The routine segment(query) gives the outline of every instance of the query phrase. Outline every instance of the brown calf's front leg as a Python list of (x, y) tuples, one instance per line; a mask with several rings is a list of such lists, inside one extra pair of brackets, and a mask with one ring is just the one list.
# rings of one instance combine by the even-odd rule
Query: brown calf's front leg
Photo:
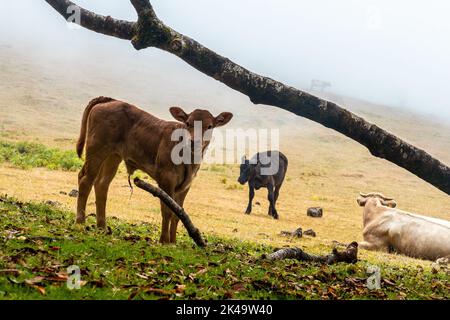
[[(174, 214), (173, 213), (170, 222), (170, 243), (176, 243), (176, 239), (177, 227), (179, 222), (179, 218)], [(187, 194), (190, 190), (188, 189), (175, 195), (174, 200), (182, 207), (183, 207), (185, 198), (186, 198)]]
[(117, 172), (119, 166), (121, 161), (121, 157), (117, 155), (113, 155), (108, 158), (103, 164), (100, 172), (96, 179), (94, 184), (96, 199), (96, 209), (97, 227), (102, 228), (106, 228), (106, 214), (105, 212), (106, 208), (107, 196), (110, 185)]
[[(161, 203), (162, 225), (160, 240), (160, 243), (166, 244), (170, 243), (170, 234), (169, 232), (170, 222), (173, 214), (171, 209), (164, 204), (162, 200), (159, 202)], [(168, 176), (161, 177), (162, 183), (158, 184), (160, 188), (167, 193), (167, 195), (174, 199), (174, 191), (175, 189), (170, 182), (175, 180), (170, 175), (166, 175)]]
[[(177, 227), (179, 220), (177, 216), (161, 201), (162, 224), (162, 228), (161, 233), (160, 242), (164, 244), (176, 242), (176, 233)], [(164, 191), (176, 202), (181, 206), (183, 206), (184, 200), (189, 189), (179, 193), (175, 193), (175, 187), (174, 185), (177, 177), (172, 173), (166, 173), (159, 178), (159, 187)]]
[[(170, 242), (170, 235), (169, 231), (170, 223), (172, 216), (172, 211), (161, 201), (161, 206), (162, 222), (162, 226), (160, 239), (160, 243), (165, 244), (171, 243)], [(168, 195), (171, 196), (173, 195)]]

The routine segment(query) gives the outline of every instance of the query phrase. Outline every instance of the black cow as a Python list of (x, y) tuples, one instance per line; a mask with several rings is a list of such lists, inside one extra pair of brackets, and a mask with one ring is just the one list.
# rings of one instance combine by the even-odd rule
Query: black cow
[(252, 208), (252, 203), (255, 193), (255, 189), (258, 190), (262, 187), (266, 187), (268, 190), (268, 199), (270, 204), (268, 214), (275, 219), (279, 217), (275, 207), (279, 194), (280, 189), (285, 177), (288, 165), (288, 160), (285, 155), (278, 151), (268, 151), (255, 154), (250, 161), (243, 156), (238, 182), (243, 185), (248, 181), (249, 187), (249, 201), (247, 209), (245, 213), (250, 215)]

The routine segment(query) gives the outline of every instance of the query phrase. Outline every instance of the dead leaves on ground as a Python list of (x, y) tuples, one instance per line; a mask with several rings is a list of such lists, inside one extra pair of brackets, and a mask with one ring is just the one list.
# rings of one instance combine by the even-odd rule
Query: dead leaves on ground
[[(12, 284), (27, 286), (31, 288), (35, 289), (42, 295), (46, 295), (46, 291), (45, 287), (46, 283), (57, 284), (61, 283), (66, 283), (68, 279), (67, 274), (61, 273), (53, 273), (55, 274), (50, 274), (46, 276), (35, 276), (35, 277), (22, 280), (18, 280), (15, 278), (9, 277), (8, 279)], [(19, 274), (15, 273), (14, 275), (18, 276)]]

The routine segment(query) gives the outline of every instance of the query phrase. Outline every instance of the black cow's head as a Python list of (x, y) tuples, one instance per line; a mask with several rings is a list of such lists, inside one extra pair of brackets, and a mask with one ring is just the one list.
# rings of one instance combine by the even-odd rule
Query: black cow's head
[(240, 167), (240, 175), (238, 179), (238, 182), (243, 185), (247, 182), (248, 182), (250, 173), (250, 161), (244, 156), (242, 159), (242, 161)]

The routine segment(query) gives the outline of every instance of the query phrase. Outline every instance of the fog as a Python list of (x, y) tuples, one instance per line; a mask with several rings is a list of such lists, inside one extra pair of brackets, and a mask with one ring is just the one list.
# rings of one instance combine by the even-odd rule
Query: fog
[[(184, 1), (180, 0), (153, 0), (152, 2), (159, 17), (170, 26), (183, 33), (194, 38), (215, 51), (256, 72), (308, 91), (311, 79), (327, 80), (332, 85), (329, 91), (378, 103), (412, 109), (450, 120), (450, 43), (448, 39), (450, 32), (450, 3), (445, 0), (436, 0), (429, 2), (410, 0), (339, 0), (321, 0), (311, 1), (289, 0), (231, 0), (227, 1), (207, 0)], [(127, 59), (150, 56), (155, 65), (168, 60), (168, 54), (152, 49), (136, 52), (128, 42), (98, 34), (82, 29), (70, 29), (56, 12), (42, 0), (0, 0), (0, 43), (22, 48), (24, 53), (51, 61), (59, 55), (76, 60), (78, 56), (92, 55), (92, 61), (120, 58), (121, 63), (126, 63)], [(77, 0), (77, 4), (100, 13), (135, 21), (136, 15), (129, 1)], [(173, 68), (191, 68), (181, 62), (176, 62), (173, 58)]]

